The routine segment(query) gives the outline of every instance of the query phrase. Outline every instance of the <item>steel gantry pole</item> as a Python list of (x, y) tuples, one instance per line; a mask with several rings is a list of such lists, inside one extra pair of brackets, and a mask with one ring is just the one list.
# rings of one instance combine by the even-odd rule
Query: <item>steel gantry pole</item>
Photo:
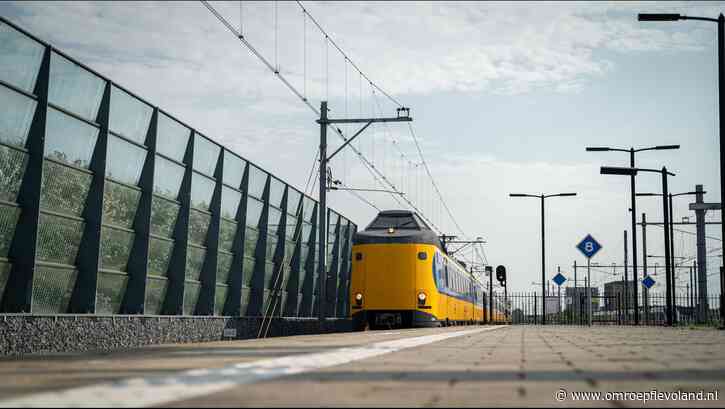
[(663, 191), (662, 195), (664, 224), (663, 229), (664, 233), (665, 253), (666, 286), (666, 298), (667, 326), (673, 326), (673, 311), (672, 307), (671, 268), (669, 230), (668, 232), (669, 223), (668, 198), (667, 171), (665, 166), (662, 169), (662, 187)]
[(320, 155), (319, 188), (319, 197), (318, 234), (318, 314), (320, 330), (324, 324), (325, 316), (326, 279), (327, 277), (326, 268), (327, 226), (327, 205), (326, 201), (327, 183), (327, 128), (328, 124), (327, 117), (327, 101), (322, 101), (320, 111), (320, 142), (319, 151)]
[(628, 231), (624, 230), (624, 270), (623, 279), (624, 283), (623, 287), (624, 295), (624, 302), (625, 312), (624, 316), (625, 324), (629, 324), (629, 302), (628, 297), (629, 293), (628, 288), (628, 265), (627, 238), (627, 232)]
[[(672, 273), (670, 277), (670, 285), (672, 296), (673, 307), (673, 311), (676, 311), (677, 307), (676, 284), (677, 265), (676, 263), (674, 249), (674, 227), (673, 223), (674, 219), (673, 212), (673, 208), (672, 193), (668, 193), (668, 201), (669, 213), (668, 220), (669, 224), (670, 246), (670, 256), (672, 269)], [(673, 324), (677, 321), (675, 314), (673, 314)]]
[[(632, 267), (633, 287), (634, 309), (634, 317), (635, 325), (639, 325), (639, 314), (638, 287), (637, 258), (637, 240), (636, 217), (636, 203), (635, 196), (636, 192), (635, 187), (635, 175), (631, 174), (631, 206), (630, 213), (631, 211), (632, 239)], [(635, 152), (634, 148), (630, 148), (630, 165), (633, 169), (635, 166)], [(626, 263), (625, 261), (625, 276), (626, 274)], [(625, 300), (627, 296), (627, 293), (625, 293)], [(626, 284), (628, 286), (627, 281)]]
[[(642, 256), (643, 254), (642, 267), (643, 277), (648, 274), (647, 263), (647, 246), (646, 235), (647, 231), (646, 214), (642, 212)], [(643, 288), (643, 299), (645, 319), (645, 323), (649, 323), (649, 309), (648, 288)]]
[[(410, 108), (402, 107), (396, 109), (397, 117), (361, 118), (328, 118), (327, 101), (321, 101), (320, 110), (320, 118), (316, 121), (320, 126), (320, 140), (319, 153), (320, 157), (319, 176), (319, 210), (318, 227), (319, 231), (318, 268), (318, 315), (320, 328), (322, 328), (325, 319), (327, 274), (326, 267), (327, 243), (327, 201), (326, 194), (327, 190), (346, 190), (373, 191), (393, 193), (401, 193), (375, 189), (360, 189), (338, 188), (328, 186), (327, 175), (328, 162), (368, 128), (372, 123), (385, 122), (411, 122), (412, 118), (409, 115)], [(345, 138), (338, 127), (337, 130), (345, 141), (338, 149), (328, 156), (327, 151), (327, 127), (332, 124), (353, 124), (360, 123), (364, 125), (349, 138)]]

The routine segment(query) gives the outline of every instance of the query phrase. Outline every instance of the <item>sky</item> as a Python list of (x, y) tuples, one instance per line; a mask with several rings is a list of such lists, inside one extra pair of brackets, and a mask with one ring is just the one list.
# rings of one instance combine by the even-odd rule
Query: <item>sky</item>
[[(254, 47), (315, 108), (328, 99), (331, 117), (396, 116), (397, 102), (411, 109), (412, 123), (373, 124), (352, 144), (444, 233), (468, 238), (483, 237), (486, 263), (507, 266), (511, 291), (535, 291), (541, 286), (541, 216), (539, 199), (509, 198), (509, 193), (547, 194), (576, 191), (578, 196), (546, 199), (546, 279), (552, 279), (559, 266), (566, 277), (573, 278), (572, 263), (587, 263), (575, 246), (587, 234), (592, 234), (604, 247), (591, 261), (601, 265), (591, 274), (594, 285), (621, 278), (622, 270), (610, 266), (624, 264), (624, 231), (631, 237), (629, 178), (598, 174), (601, 165), (628, 166), (626, 152), (585, 152), (585, 146), (636, 147), (681, 144), (678, 151), (641, 152), (637, 157), (637, 167), (671, 169), (670, 190), (675, 193), (692, 191), (697, 183), (705, 186), (705, 202), (719, 202), (716, 25), (702, 21), (637, 22), (637, 12), (668, 12), (715, 18), (725, 7), (722, 2), (510, 2), (302, 2), (303, 6), (327, 34), (328, 41), (296, 2), (243, 1), (209, 3)], [(0, 2), (0, 14), (284, 180), (317, 198), (309, 180), (319, 144), (318, 116), (254, 55), (201, 2), (37, 2)], [(404, 208), (388, 193), (361, 192), (364, 201), (349, 192), (334, 191), (327, 194), (330, 206), (364, 228), (380, 209)], [(346, 149), (330, 163), (334, 178), (353, 188), (391, 189), (377, 181), (352, 150)], [(708, 226), (709, 288), (716, 294), (719, 283), (717, 268), (722, 262), (719, 226)], [(675, 237), (676, 256), (695, 257), (694, 226), (681, 226)], [(637, 217), (646, 212), (648, 221), (662, 221), (661, 199), (644, 197), (637, 200)], [(664, 255), (662, 228), (648, 227), (648, 254)], [(638, 192), (661, 192), (661, 178), (642, 172), (637, 178)], [(695, 215), (687, 209), (690, 197), (674, 198), (674, 219)], [(425, 170), (426, 165), (453, 217), (444, 209)], [(664, 273), (659, 268), (656, 291), (663, 291)], [(340, 138), (330, 133), (330, 151), (340, 145)], [(708, 212), (707, 221), (720, 221), (720, 212)], [(355, 132), (355, 126), (340, 126), (347, 136)], [(374, 89), (355, 67), (379, 88)], [(640, 230), (638, 256), (642, 260)], [(472, 252), (465, 259), (479, 261)], [(687, 282), (684, 269), (679, 284)]]

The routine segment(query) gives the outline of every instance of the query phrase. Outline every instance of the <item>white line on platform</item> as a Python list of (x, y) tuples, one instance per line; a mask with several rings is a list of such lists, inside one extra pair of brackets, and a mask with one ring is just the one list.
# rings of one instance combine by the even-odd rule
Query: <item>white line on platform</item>
[(332, 351), (267, 359), (252, 362), (235, 364), (215, 369), (197, 369), (185, 371), (175, 376), (161, 377), (135, 378), (59, 391), (28, 395), (14, 399), (0, 401), (0, 407), (140, 407), (164, 404), (175, 401), (185, 400), (218, 392), (232, 387), (289, 375), (298, 374), (378, 356), (447, 339), (503, 328), (498, 326), (399, 339), (355, 347), (340, 348)]

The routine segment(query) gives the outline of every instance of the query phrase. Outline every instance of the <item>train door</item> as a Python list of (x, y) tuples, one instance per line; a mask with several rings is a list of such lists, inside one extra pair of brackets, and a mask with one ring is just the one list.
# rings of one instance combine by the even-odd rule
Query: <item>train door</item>
[(450, 289), (452, 285), (452, 278), (449, 274), (446, 257), (442, 257), (442, 269), (444, 290), (446, 294), (439, 298), (439, 306), (441, 313), (441, 319), (444, 320), (448, 319), (452, 320), (449, 307), (450, 299), (448, 295)]

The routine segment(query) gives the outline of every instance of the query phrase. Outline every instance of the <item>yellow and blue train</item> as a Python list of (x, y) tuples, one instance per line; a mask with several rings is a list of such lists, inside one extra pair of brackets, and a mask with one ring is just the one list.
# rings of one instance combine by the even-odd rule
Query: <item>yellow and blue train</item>
[[(458, 261), (448, 255), (439, 237), (415, 212), (398, 210), (382, 211), (364, 231), (356, 233), (353, 240), (350, 294), (351, 316), (357, 328), (442, 326), (477, 323), (488, 319), (488, 295), (482, 282), (477, 279)], [(497, 303), (491, 316), (492, 321), (505, 321), (502, 306)]]

